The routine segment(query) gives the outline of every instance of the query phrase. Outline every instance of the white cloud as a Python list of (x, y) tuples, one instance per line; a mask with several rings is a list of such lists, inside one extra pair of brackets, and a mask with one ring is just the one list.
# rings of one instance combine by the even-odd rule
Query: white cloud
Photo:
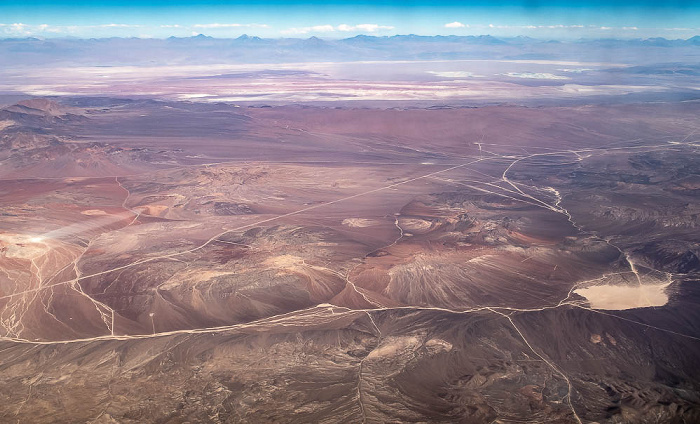
[(281, 33), (286, 34), (306, 34), (312, 32), (331, 32), (336, 31), (332, 25), (318, 25), (316, 26), (305, 27), (297, 28), (290, 28), (286, 30), (282, 30)]
[(18, 32), (26, 32), (27, 25), (20, 23), (14, 23), (10, 25), (10, 27), (11, 31)]
[(335, 27), (327, 24), (328, 25), (321, 25), (297, 28), (290, 28), (286, 30), (282, 30), (281, 33), (286, 34), (296, 34), (319, 33), (326, 33), (338, 31), (343, 32), (371, 33), (395, 29), (394, 26), (374, 24), (359, 24), (355, 25), (341, 24)]
[(319, 26), (314, 26), (309, 28), (311, 32), (333, 32), (334, 30), (333, 26), (331, 25), (317, 25)]
[(454, 22), (448, 23), (443, 26), (446, 28), (462, 28), (466, 27), (466, 25), (460, 22), (456, 21)]
[(360, 32), (374, 32), (384, 30), (390, 30), (395, 29), (393, 28), (395, 27), (391, 26), (372, 24), (359, 24), (354, 27), (354, 30)]
[(73, 34), (93, 30), (119, 30), (135, 28), (141, 28), (144, 26), (138, 25), (113, 23), (94, 25), (88, 25), (78, 26), (74, 25), (64, 26), (58, 26), (46, 24), (31, 25), (22, 23), (13, 23), (11, 24), (0, 24), (0, 32), (12, 36), (27, 36), (47, 34)]
[(582, 25), (564, 25), (560, 24), (554, 25), (499, 25), (489, 24), (488, 26), (476, 25), (476, 27), (485, 27), (499, 29), (573, 29), (586, 28)]
[(70, 28), (66, 27), (61, 27), (51, 26), (46, 24), (42, 24), (37, 27), (37, 30), (40, 32), (50, 33), (57, 34), (69, 32), (71, 32)]
[[(265, 24), (250, 23), (246, 24), (236, 23), (208, 23), (206, 24), (196, 24), (192, 25), (192, 28), (205, 28), (210, 29), (231, 28), (268, 28), (269, 26)], [(178, 25), (174, 27), (179, 27)]]
[(32, 35), (32, 31), (28, 25), (21, 23), (14, 23), (10, 24), (3, 24), (2, 32), (9, 35), (16, 36), (27, 36)]
[(141, 27), (141, 25), (137, 25), (123, 24), (109, 23), (111, 24), (107, 24), (92, 26), (87, 26), (89, 27), (110, 28), (137, 28)]
[[(534, 31), (541, 31), (545, 32), (550, 31), (569, 31), (573, 34), (575, 30), (579, 34), (588, 34), (593, 35), (598, 34), (602, 31), (606, 34), (613, 31), (639, 31), (640, 29), (635, 26), (615, 27), (591, 25), (582, 25), (578, 24), (566, 25), (562, 24), (542, 25), (523, 25), (477, 24), (471, 26), (471, 28), (480, 29), (489, 29), (515, 31), (521, 30)], [(669, 31), (669, 28), (645, 28), (645, 30), (653, 30), (656, 34), (659, 31)], [(444, 26), (448, 27), (449, 23)]]

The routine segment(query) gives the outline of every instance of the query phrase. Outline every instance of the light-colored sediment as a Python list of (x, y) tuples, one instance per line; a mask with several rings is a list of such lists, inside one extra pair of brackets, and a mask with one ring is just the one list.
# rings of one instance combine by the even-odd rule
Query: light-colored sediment
[(90, 216), (107, 215), (107, 212), (97, 209), (88, 209), (90, 210), (85, 210), (80, 213), (82, 214)]
[(351, 227), (359, 228), (372, 226), (377, 225), (377, 222), (373, 220), (364, 218), (347, 218), (342, 221), (342, 224)]
[(589, 303), (591, 308), (595, 309), (610, 310), (622, 310), (638, 308), (664, 306), (668, 301), (668, 296), (665, 289), (671, 284), (667, 282), (662, 284), (640, 285), (605, 285), (593, 286), (574, 290), (575, 293), (586, 298)]

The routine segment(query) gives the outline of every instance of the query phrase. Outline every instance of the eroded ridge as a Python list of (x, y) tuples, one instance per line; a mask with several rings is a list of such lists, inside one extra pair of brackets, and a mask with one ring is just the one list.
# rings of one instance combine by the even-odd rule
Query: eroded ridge
[[(479, 130), (476, 137), (447, 138), (438, 130), (430, 140), (418, 140), (398, 130), (369, 126), (361, 134), (333, 129), (347, 120), (346, 110), (243, 108), (246, 122), (254, 122), (258, 132), (226, 140), (239, 157), (220, 157), (202, 140), (202, 153), (173, 149), (50, 141), (40, 151), (58, 161), (67, 150), (93, 165), (78, 171), (98, 175), (32, 177), (35, 167), (3, 179), (0, 249), (0, 324), (6, 403), (16, 405), (3, 416), (21, 420), (41, 409), (55, 384), (73, 396), (83, 371), (100, 383), (93, 400), (76, 409), (83, 421), (125, 420), (126, 380), (152, 393), (158, 408), (181, 411), (195, 421), (276, 421), (275, 412), (298, 415), (302, 421), (421, 422), (556, 420), (564, 422), (600, 422), (634, 412), (635, 417), (693, 415), (694, 371), (688, 367), (700, 339), (692, 325), (693, 279), (698, 271), (696, 248), (691, 244), (697, 227), (692, 171), (698, 143), (689, 125), (671, 126), (653, 136), (597, 128), (593, 139), (579, 126), (548, 126), (562, 133), (545, 138), (530, 120), (517, 123), (542, 139), (513, 140), (496, 127)], [(170, 112), (163, 105), (137, 105), (98, 112), (131, 116)], [(580, 109), (518, 110), (544, 119), (546, 111), (565, 123), (576, 119)], [(465, 118), (483, 114), (482, 109), (429, 111), (438, 122), (444, 113)], [(424, 111), (373, 111), (394, 119), (418, 119)], [(152, 384), (177, 386), (175, 398), (154, 389)], [(76, 121), (107, 118), (87, 109)], [(634, 377), (636, 370), (659, 376), (658, 381)], [(31, 380), (23, 376), (29, 368), (37, 370)], [(660, 366), (660, 353), (673, 351)], [(61, 381), (61, 368), (71, 376)]]

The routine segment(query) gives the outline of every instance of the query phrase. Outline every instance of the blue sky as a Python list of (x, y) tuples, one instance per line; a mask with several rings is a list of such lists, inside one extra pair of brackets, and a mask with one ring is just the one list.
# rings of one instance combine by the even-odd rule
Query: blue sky
[(189, 36), (201, 33), (216, 37), (235, 37), (245, 33), (265, 37), (308, 37), (343, 38), (360, 34), (383, 35), (407, 34), (434, 35), (478, 35), (511, 36), (524, 35), (540, 38), (643, 38), (661, 36), (668, 38), (686, 38), (700, 34), (700, 0), (658, 2), (647, 0), (570, 0), (493, 0), (460, 1), (448, 0), (380, 0), (326, 1), (314, 0), (298, 1), (270, 0), (259, 2), (236, 0), (161, 0), (139, 1), (36, 0), (14, 1), (0, 0), (0, 37), (96, 37), (125, 36), (148, 37)]

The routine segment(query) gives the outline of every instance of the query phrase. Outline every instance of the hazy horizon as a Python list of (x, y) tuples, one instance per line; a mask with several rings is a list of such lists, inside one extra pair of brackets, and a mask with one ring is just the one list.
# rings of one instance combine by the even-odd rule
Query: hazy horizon
[(637, 37), (580, 37), (576, 38), (558, 37), (538, 37), (526, 35), (516, 35), (500, 36), (489, 33), (473, 34), (443, 34), (427, 35), (410, 33), (387, 35), (382, 35), (361, 33), (347, 36), (303, 35), (291, 36), (259, 36), (252, 33), (243, 33), (239, 35), (223, 36), (215, 36), (202, 33), (179, 36), (175, 35), (163, 36), (99, 36), (95, 37), (66, 35), (62, 36), (50, 36), (30, 35), (18, 37), (9, 36), (0, 38), (0, 41), (11, 40), (26, 40), (30, 39), (43, 40), (97, 40), (120, 39), (164, 40), (176, 38), (186, 39), (200, 37), (218, 40), (232, 40), (250, 38), (258, 38), (264, 40), (301, 40), (318, 39), (326, 41), (339, 41), (362, 37), (385, 39), (408, 37), (435, 38), (479, 38), (490, 37), (502, 40), (530, 39), (534, 41), (584, 42), (591, 41), (642, 41), (658, 39), (663, 39), (669, 41), (686, 41), (700, 37), (700, 33), (686, 37), (665, 37), (661, 36)]
[(58, 37), (70, 35), (81, 37), (180, 37), (200, 34), (228, 38), (247, 34), (268, 38), (309, 35), (339, 37), (362, 34), (373, 35), (417, 34), (424, 35), (478, 35), (487, 33), (497, 37), (528, 36), (539, 38), (645, 38), (654, 37), (687, 38), (700, 34), (700, 4), (691, 2), (679, 1), (666, 2), (617, 0), (608, 2), (586, 0), (572, 2), (549, 0), (535, 2), (512, 0), (459, 2), (450, 0), (401, 2), (393, 0), (373, 2), (366, 1), (268, 0), (251, 4), (237, 0), (219, 1), (107, 1), (103, 2), (34, 0), (16, 4), (0, 3), (0, 35)]

